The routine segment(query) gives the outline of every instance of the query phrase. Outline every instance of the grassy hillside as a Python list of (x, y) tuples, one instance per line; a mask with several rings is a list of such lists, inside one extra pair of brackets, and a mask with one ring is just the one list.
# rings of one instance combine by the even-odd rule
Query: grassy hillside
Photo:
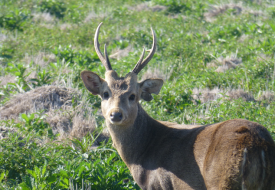
[(0, 0), (0, 189), (138, 189), (127, 168), (113, 147), (100, 110), (100, 99), (88, 93), (80, 78), (80, 72), (86, 69), (97, 73), (103, 77), (105, 71), (96, 54), (93, 45), (94, 32), (99, 23), (103, 22), (99, 39), (101, 46), (106, 42), (113, 67), (119, 74), (124, 75), (131, 71), (138, 60), (143, 47), (150, 49), (152, 42), (150, 27), (155, 30), (158, 44), (157, 52), (152, 60), (140, 74), (139, 78), (158, 77), (165, 79), (165, 83), (159, 95), (150, 102), (141, 102), (146, 111), (155, 119), (187, 124), (209, 124), (235, 118), (244, 118), (264, 125), (275, 140), (275, 86), (274, 82), (275, 74), (275, 4), (271, 1), (260, 1), (246, 0), (237, 3), (233, 1), (154, 0), (149, 1), (119, 0), (106, 1), (92, 0)]

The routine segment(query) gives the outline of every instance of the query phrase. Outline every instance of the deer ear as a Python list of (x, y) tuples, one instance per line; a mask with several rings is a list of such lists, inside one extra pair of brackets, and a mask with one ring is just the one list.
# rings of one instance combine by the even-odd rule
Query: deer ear
[(154, 93), (154, 94), (158, 94), (163, 84), (163, 80), (161, 79), (148, 79), (144, 80), (144, 81), (140, 83), (140, 87), (142, 91), (141, 96), (141, 98), (145, 100), (146, 101), (151, 101), (153, 98), (151, 94)]
[(101, 91), (102, 84), (104, 81), (104, 79), (100, 78), (97, 74), (90, 71), (85, 71), (81, 72), (81, 77), (83, 81), (85, 86), (93, 95), (97, 95), (100, 94), (100, 89)]

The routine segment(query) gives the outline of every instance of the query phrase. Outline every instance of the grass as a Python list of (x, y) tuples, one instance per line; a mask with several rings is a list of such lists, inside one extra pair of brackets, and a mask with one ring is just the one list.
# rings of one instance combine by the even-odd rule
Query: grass
[[(149, 1), (117, 0), (112, 1), (40, 0), (12, 1), (2, 0), (0, 4), (0, 125), (3, 138), (0, 142), (0, 189), (138, 189), (129, 171), (112, 146), (111, 139), (107, 142), (96, 139), (104, 129), (104, 120), (100, 113), (100, 98), (88, 94), (80, 78), (80, 71), (87, 69), (104, 76), (105, 69), (99, 60), (93, 47), (93, 38), (95, 30), (99, 23), (103, 22), (99, 42), (108, 44), (108, 52), (127, 52), (111, 59), (112, 66), (119, 74), (124, 75), (131, 71), (140, 56), (143, 47), (150, 48), (152, 41), (150, 26), (155, 30), (158, 42), (157, 52), (147, 67), (140, 73), (140, 77), (158, 76), (166, 80), (159, 95), (150, 102), (141, 102), (146, 111), (155, 119), (187, 124), (209, 124), (235, 118), (244, 118), (264, 125), (275, 140), (275, 117), (274, 90), (275, 66), (274, 62), (275, 44), (275, 4), (270, 1), (244, 1), (240, 3), (229, 1), (153, 0)], [(15, 117), (5, 117), (1, 116), (6, 106), (16, 98), (45, 85), (56, 86), (60, 88), (77, 90), (82, 96), (71, 98), (60, 107), (53, 107), (50, 116), (46, 108), (26, 109)], [(75, 135), (70, 127), (76, 122), (75, 115), (83, 121), (83, 126), (92, 118), (90, 125), (94, 130)], [(54, 115), (67, 120), (61, 124), (69, 129), (55, 130), (59, 125), (55, 123), (54, 128), (47, 118)], [(239, 89), (253, 97), (248, 101), (244, 101), (242, 95), (235, 94)], [(84, 100), (92, 108), (80, 111)], [(215, 91), (211, 96), (216, 98), (202, 100), (199, 96), (208, 97)], [(234, 65), (234, 60), (238, 61), (237, 66), (226, 67), (226, 65)], [(96, 149), (92, 145), (97, 141), (99, 145)]]

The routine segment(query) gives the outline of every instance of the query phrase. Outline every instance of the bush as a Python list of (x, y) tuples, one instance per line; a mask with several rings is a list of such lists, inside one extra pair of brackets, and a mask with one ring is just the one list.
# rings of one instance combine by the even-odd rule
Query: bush
[(0, 16), (0, 27), (2, 27), (9, 30), (16, 30), (23, 31), (23, 27), (25, 26), (27, 18), (29, 17), (29, 15), (19, 11), (20, 10), (17, 10), (13, 11), (8, 14)]
[(50, 0), (43, 0), (40, 4), (40, 11), (43, 12), (47, 12), (51, 14), (52, 15), (56, 16), (58, 18), (63, 18), (65, 15), (66, 10), (67, 10), (64, 2), (60, 1)]
[(167, 8), (166, 12), (168, 13), (172, 13), (177, 14), (177, 13), (188, 12), (188, 14), (191, 10), (191, 6), (190, 3), (186, 2), (186, 3), (178, 1), (179, 0), (154, 0), (155, 5), (156, 4), (158, 4), (162, 5), (167, 6)]

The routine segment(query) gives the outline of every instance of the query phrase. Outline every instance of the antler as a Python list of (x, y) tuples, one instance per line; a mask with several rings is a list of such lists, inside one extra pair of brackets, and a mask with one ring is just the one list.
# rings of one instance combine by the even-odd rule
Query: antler
[(145, 47), (143, 50), (142, 55), (141, 55), (139, 60), (135, 66), (132, 72), (138, 74), (147, 64), (149, 62), (153, 56), (155, 52), (156, 48), (156, 38), (154, 30), (151, 28), (152, 33), (153, 37), (153, 44), (149, 54), (148, 55), (143, 61), (143, 59), (145, 51)]
[(105, 59), (99, 48), (99, 46), (98, 37), (100, 28), (103, 23), (101, 22), (97, 28), (95, 34), (94, 40), (94, 44), (95, 50), (99, 58), (106, 69), (107, 70), (112, 70), (112, 69), (108, 56), (106, 48), (106, 44), (105, 43), (104, 49)]

